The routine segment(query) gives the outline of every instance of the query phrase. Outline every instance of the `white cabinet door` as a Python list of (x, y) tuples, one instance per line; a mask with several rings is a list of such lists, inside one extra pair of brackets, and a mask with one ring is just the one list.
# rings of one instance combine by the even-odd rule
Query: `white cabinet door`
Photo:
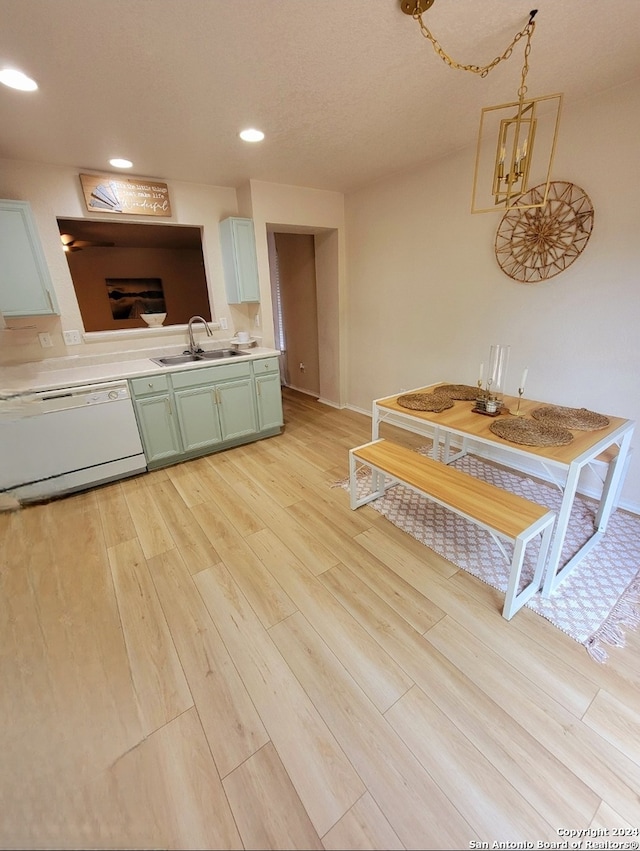
[(252, 219), (232, 217), (220, 222), (219, 229), (226, 291), (228, 303), (233, 304), (260, 301), (258, 273), (254, 227)]
[(0, 311), (5, 317), (35, 315), (53, 315), (59, 313), (51, 279), (29, 204), (23, 201), (0, 200)]

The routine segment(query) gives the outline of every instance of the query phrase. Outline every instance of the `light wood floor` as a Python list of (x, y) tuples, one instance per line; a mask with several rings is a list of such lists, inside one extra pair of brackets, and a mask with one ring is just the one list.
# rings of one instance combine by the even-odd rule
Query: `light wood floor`
[(502, 596), (399, 532), (368, 505), (352, 513), (345, 490), (330, 486), (347, 473), (347, 449), (369, 439), (370, 421), (362, 415), (330, 408), (285, 390), (285, 432), (280, 436), (55, 501), (0, 515), (1, 559), (0, 660), (0, 844), (2, 848), (431, 849), (480, 847), (469, 843), (563, 841), (558, 831), (640, 826), (640, 636), (629, 631), (626, 648), (611, 648), (609, 664), (598, 664), (577, 644), (526, 608), (508, 622), (501, 617)]

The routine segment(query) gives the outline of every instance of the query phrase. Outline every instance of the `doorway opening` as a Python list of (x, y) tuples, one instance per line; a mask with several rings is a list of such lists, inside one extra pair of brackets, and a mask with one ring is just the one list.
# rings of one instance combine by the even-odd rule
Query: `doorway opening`
[(268, 236), (275, 344), (280, 352), (280, 365), (281, 381), (283, 385), (318, 398), (320, 394), (320, 361), (318, 323), (318, 302), (316, 269), (315, 236), (308, 233), (269, 232)]

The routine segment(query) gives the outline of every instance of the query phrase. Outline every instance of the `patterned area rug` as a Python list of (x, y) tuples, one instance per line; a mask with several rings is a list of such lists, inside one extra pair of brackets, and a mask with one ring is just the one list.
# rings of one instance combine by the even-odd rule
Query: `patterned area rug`
[[(603, 663), (608, 658), (604, 645), (624, 646), (624, 627), (635, 628), (640, 624), (640, 517), (618, 509), (610, 517), (605, 535), (547, 600), (537, 593), (526, 605), (585, 647), (594, 659)], [(398, 484), (370, 505), (395, 525), (457, 566), (504, 593), (507, 588), (509, 565), (489, 533)], [(557, 487), (487, 463), (473, 456), (466, 456), (451, 464), (462, 471), (558, 511), (562, 494)], [(561, 560), (564, 564), (591, 535), (597, 503), (593, 500), (579, 495), (575, 501)], [(532, 575), (535, 547), (529, 545), (522, 580), (527, 582)], [(364, 491), (368, 476), (364, 471), (358, 476)], [(347, 480), (339, 484), (348, 490)]]

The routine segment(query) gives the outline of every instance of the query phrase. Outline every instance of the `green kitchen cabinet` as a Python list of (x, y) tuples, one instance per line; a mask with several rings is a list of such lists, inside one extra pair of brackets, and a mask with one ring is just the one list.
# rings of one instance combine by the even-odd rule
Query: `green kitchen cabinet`
[(260, 432), (281, 427), (283, 423), (282, 397), (279, 366), (279, 362), (277, 357), (260, 358), (253, 361), (253, 368), (255, 379), (256, 396), (258, 417), (258, 428)]
[(179, 457), (183, 452), (182, 446), (176, 425), (176, 421), (172, 400), (169, 394), (161, 394), (136, 400), (136, 412), (141, 432), (141, 437), (147, 463), (165, 462)]
[(29, 202), (10, 200), (0, 200), (0, 313), (6, 317), (46, 315), (58, 315), (59, 311), (51, 278)]
[(253, 384), (251, 377), (217, 384), (174, 391), (184, 450), (189, 452), (256, 433), (256, 419), (253, 395)]
[(253, 219), (230, 217), (220, 222), (219, 229), (226, 293), (228, 304), (253, 303), (260, 301), (258, 270)]
[(175, 391), (175, 400), (178, 418), (183, 445), (186, 452), (197, 450), (218, 444), (222, 439), (217, 408), (215, 389), (211, 387), (198, 387)]
[(142, 442), (146, 459), (148, 464), (167, 463), (182, 456), (183, 450), (179, 435), (175, 409), (169, 377), (164, 373), (130, 380), (130, 387)]
[(228, 382), (217, 387), (221, 428), (224, 440), (235, 440), (257, 433), (257, 422), (253, 379), (248, 379), (244, 381)]
[[(282, 421), (272, 426), (264, 425), (266, 412), (274, 420), (275, 401), (257, 403), (256, 381), (251, 361), (247, 360), (213, 366), (206, 366), (132, 379), (130, 384), (143, 445), (149, 468), (161, 466), (251, 441), (278, 432)], [(264, 414), (258, 414), (260, 404), (264, 407)]]

